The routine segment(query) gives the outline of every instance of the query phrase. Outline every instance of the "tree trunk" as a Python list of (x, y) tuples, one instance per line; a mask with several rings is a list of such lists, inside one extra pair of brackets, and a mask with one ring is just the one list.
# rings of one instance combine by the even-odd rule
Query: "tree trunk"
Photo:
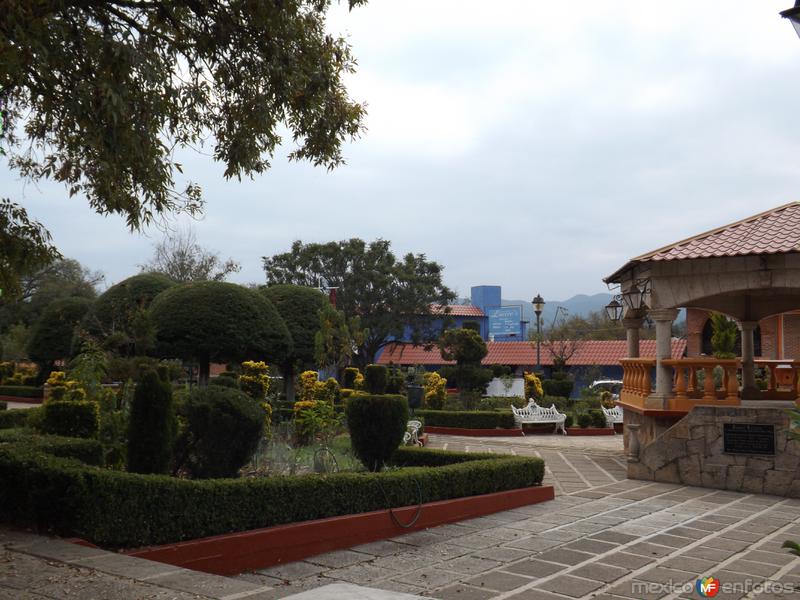
[(208, 385), (209, 380), (210, 376), (210, 359), (206, 359), (199, 360), (198, 375), (198, 383), (200, 386), (204, 386)]

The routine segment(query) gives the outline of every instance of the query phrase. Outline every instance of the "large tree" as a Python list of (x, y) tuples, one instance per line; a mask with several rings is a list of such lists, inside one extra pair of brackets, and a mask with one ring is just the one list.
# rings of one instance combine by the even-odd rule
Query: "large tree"
[(210, 362), (238, 362), (251, 359), (281, 364), (292, 349), (291, 337), (285, 323), (272, 303), (262, 293), (231, 283), (208, 281), (176, 285), (158, 295), (150, 306), (149, 313), (157, 334), (157, 353), (164, 358), (180, 358), (198, 363), (201, 384), (208, 383)]
[(39, 364), (39, 380), (44, 381), (58, 360), (68, 359), (76, 349), (73, 342), (77, 327), (89, 309), (91, 301), (85, 298), (76, 297), (59, 299), (53, 302), (46, 308), (36, 323), (28, 347), (28, 353), (31, 359)]
[[(342, 163), (342, 142), (361, 133), (364, 107), (349, 98), (342, 79), (356, 65), (346, 40), (326, 32), (326, 14), (332, 0), (253, 1), (249, 0), (109, 0), (104, 2), (77, 0), (5, 0), (0, 19), (0, 100), (3, 109), (0, 150), (25, 179), (51, 179), (65, 184), (70, 194), (82, 194), (97, 213), (122, 215), (132, 229), (177, 210), (198, 213), (202, 207), (201, 190), (189, 180), (175, 181), (182, 169), (175, 150), (198, 148), (208, 141), (213, 157), (224, 164), (226, 178), (265, 172), (285, 132), (294, 145), (288, 157), (332, 168)], [(0, 210), (10, 216), (13, 228), (0, 228), (16, 249), (35, 248), (26, 260), (19, 251), (0, 264), (5, 287), (13, 287), (13, 263), (53, 255), (46, 233), (8, 202)], [(366, 0), (348, 0), (351, 8)]]
[(154, 245), (154, 254), (150, 261), (142, 267), (143, 271), (162, 273), (177, 282), (204, 281), (208, 280), (219, 281), (226, 279), (228, 275), (238, 272), (241, 268), (240, 264), (232, 259), (223, 260), (219, 255), (203, 247), (197, 242), (196, 235), (193, 229), (187, 228), (166, 233), (161, 241)]
[(398, 260), (391, 251), (389, 241), (379, 239), (368, 244), (362, 240), (356, 238), (337, 242), (305, 244), (297, 240), (289, 252), (263, 258), (268, 284), (285, 283), (309, 286), (325, 285), (336, 288), (336, 308), (342, 311), (347, 318), (359, 317), (361, 326), (369, 331), (354, 358), (354, 362), (362, 367), (372, 362), (377, 352), (392, 338), (403, 338), (408, 326), (413, 341), (417, 343), (433, 343), (441, 332), (434, 329), (433, 325), (440, 316), (431, 314), (430, 304), (449, 304), (456, 295), (442, 283), (442, 266), (420, 254), (409, 253)]
[(284, 390), (289, 401), (294, 401), (294, 378), (296, 371), (315, 367), (315, 336), (320, 328), (320, 313), (329, 303), (327, 297), (318, 290), (308, 287), (284, 284), (279, 284), (260, 289), (261, 293), (273, 304), (285, 322), (293, 342), (293, 351), (285, 357), (281, 366), (284, 379)]

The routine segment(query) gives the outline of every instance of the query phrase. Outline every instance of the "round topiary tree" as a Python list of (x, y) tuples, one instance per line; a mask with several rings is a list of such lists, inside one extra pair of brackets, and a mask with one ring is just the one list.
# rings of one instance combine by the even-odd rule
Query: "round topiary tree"
[(139, 473), (168, 473), (172, 458), (172, 449), (177, 429), (177, 420), (173, 406), (171, 385), (154, 370), (147, 370), (135, 388), (130, 414), (128, 432), (128, 471)]
[(294, 402), (294, 380), (297, 372), (315, 367), (315, 336), (320, 328), (319, 312), (329, 301), (318, 289), (303, 286), (284, 284), (279, 284), (259, 289), (261, 293), (273, 304), (285, 322), (293, 343), (293, 350), (280, 365), (283, 373), (284, 385), (287, 401)]
[(407, 428), (409, 410), (406, 398), (399, 395), (363, 395), (350, 396), (344, 409), (354, 454), (369, 471), (379, 471), (401, 443)]
[(240, 468), (250, 459), (256, 450), (264, 431), (266, 413), (259, 404), (239, 390), (218, 386), (207, 386), (193, 389), (182, 410), (187, 422), (186, 430), (178, 442), (179, 466), (185, 468), (194, 478), (236, 477)]
[(208, 383), (210, 362), (240, 362), (251, 359), (282, 363), (292, 349), (292, 341), (286, 325), (273, 305), (264, 295), (236, 284), (214, 281), (204, 281), (177, 285), (159, 294), (150, 307), (150, 319), (157, 332), (156, 353), (162, 357), (176, 357), (199, 363), (200, 384)]
[(147, 321), (146, 311), (157, 295), (175, 285), (175, 281), (160, 273), (142, 273), (126, 279), (112, 286), (97, 298), (86, 320), (86, 327), (91, 333), (107, 338), (111, 346), (121, 354), (127, 356), (144, 353), (151, 349), (154, 341), (154, 334), (150, 325)]
[(54, 301), (49, 304), (35, 324), (28, 346), (28, 356), (39, 365), (39, 380), (46, 380), (56, 361), (69, 358), (73, 351), (73, 340), (76, 329), (90, 308), (92, 302), (86, 298), (72, 297)]

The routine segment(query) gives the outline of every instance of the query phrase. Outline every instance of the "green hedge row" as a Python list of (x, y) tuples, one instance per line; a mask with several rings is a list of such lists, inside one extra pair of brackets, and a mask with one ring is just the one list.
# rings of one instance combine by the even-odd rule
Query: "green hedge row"
[[(56, 457), (28, 444), (0, 444), (0, 520), (82, 537), (100, 545), (115, 547), (132, 547), (173, 542), (225, 533), (335, 516), (418, 504), (418, 484), (425, 502), (504, 491), (541, 484), (544, 462), (535, 458), (498, 455), (482, 456), (403, 449), (396, 459), (408, 467), (377, 473), (347, 473), (259, 478), (204, 480), (187, 480), (158, 475), (144, 475), (113, 471), (86, 465), (75, 459)], [(413, 466), (419, 464), (448, 463), (436, 468)]]
[(53, 456), (65, 458), (73, 458), (90, 465), (103, 466), (103, 452), (102, 445), (98, 440), (63, 437), (55, 435), (38, 435), (27, 429), (5, 429), (0, 431), (0, 445), (12, 443), (16, 446), (22, 446), (28, 449), (37, 450)]
[(0, 396), (7, 396), (29, 398), (39, 398), (43, 397), (43, 387), (21, 386), (16, 386), (0, 385)]
[(417, 410), (414, 415), (424, 417), (424, 421), (427, 426), (452, 427), (454, 428), (477, 429), (516, 428), (512, 412), (488, 411), (451, 411), (429, 410)]
[(24, 427), (27, 425), (28, 415), (28, 409), (12, 409), (0, 411), (0, 430), (13, 428)]

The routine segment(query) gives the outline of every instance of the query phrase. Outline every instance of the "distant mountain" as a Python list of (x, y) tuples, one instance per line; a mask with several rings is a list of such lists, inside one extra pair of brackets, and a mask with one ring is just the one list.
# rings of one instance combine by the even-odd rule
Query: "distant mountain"
[[(542, 316), (542, 328), (549, 328), (552, 324), (559, 306), (567, 310), (567, 316), (585, 316), (591, 312), (602, 311), (614, 296), (609, 293), (599, 293), (592, 295), (579, 294), (563, 301), (546, 301)], [(503, 305), (523, 305), (523, 319), (529, 321), (531, 327), (535, 329), (535, 316), (532, 303), (528, 300), (502, 300)], [(564, 315), (562, 310), (559, 319)]]

